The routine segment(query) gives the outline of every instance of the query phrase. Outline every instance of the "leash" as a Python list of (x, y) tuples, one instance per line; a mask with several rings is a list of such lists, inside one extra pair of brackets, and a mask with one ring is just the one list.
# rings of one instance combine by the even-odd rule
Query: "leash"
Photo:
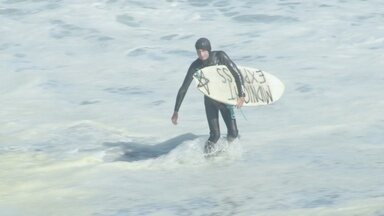
[(241, 108), (239, 109), (243, 117), (247, 122), (248, 120), (245, 115)]

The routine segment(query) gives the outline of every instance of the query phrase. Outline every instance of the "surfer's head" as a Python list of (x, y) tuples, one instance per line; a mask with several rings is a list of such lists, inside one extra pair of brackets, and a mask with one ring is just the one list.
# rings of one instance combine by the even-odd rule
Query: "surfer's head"
[(210, 41), (206, 38), (201, 38), (196, 41), (195, 46), (197, 53), (198, 56), (200, 60), (204, 61), (208, 59), (209, 57), (209, 53), (211, 52), (211, 48)]
[(195, 48), (198, 49), (200, 49), (205, 50), (209, 52), (211, 51), (211, 47), (210, 42), (207, 38), (201, 38), (197, 40), (195, 44)]

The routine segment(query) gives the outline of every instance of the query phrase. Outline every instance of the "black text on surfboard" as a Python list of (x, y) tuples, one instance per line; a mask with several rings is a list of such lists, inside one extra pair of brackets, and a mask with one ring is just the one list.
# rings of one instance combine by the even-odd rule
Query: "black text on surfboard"
[[(244, 79), (245, 90), (246, 96), (245, 101), (246, 103), (253, 102), (258, 102), (260, 101), (268, 104), (274, 101), (272, 95), (269, 85), (266, 85), (266, 80), (264, 75), (262, 71), (260, 70), (250, 70), (244, 69), (244, 73), (242, 74), (245, 74)], [(256, 83), (259, 85), (254, 85)], [(258, 86), (257, 88), (254, 86)]]
[[(267, 72), (254, 68), (238, 66), (243, 80), (243, 91), (245, 94), (245, 106), (255, 106), (271, 104), (280, 98), (284, 91), (284, 84), (278, 78)], [(235, 79), (231, 71), (224, 65), (217, 65), (215, 66), (208, 66), (197, 71), (193, 76), (196, 82), (196, 88), (206, 96), (223, 103), (230, 105), (236, 105), (238, 96), (238, 90)]]
[(216, 70), (219, 76), (223, 78), (222, 81), (224, 83), (228, 84), (228, 87), (230, 91), (230, 98), (229, 96), (228, 100), (236, 100), (237, 98), (238, 93), (236, 86), (232, 85), (232, 81), (233, 83), (234, 81), (231, 75), (230, 76), (230, 71), (225, 67), (221, 68), (217, 68), (217, 70)]
[[(256, 102), (261, 102), (269, 104), (269, 103), (273, 102), (273, 97), (269, 85), (266, 84), (266, 80), (262, 71), (260, 70), (249, 70), (245, 69), (243, 74), (245, 74), (244, 79), (244, 88), (246, 95), (245, 99), (245, 103)], [(227, 84), (230, 91), (230, 96), (227, 100), (236, 100), (238, 93), (236, 86), (231, 83), (234, 82), (229, 70), (225, 67), (221, 68), (217, 68), (216, 70), (218, 74), (222, 79), (222, 82)]]
[(209, 87), (208, 82), (209, 84), (209, 79), (208, 79), (204, 76), (204, 72), (200, 70), (198, 70), (194, 75), (197, 79), (199, 83), (198, 86), (199, 87), (204, 87), (204, 90), (205, 88), (207, 94), (210, 95)]

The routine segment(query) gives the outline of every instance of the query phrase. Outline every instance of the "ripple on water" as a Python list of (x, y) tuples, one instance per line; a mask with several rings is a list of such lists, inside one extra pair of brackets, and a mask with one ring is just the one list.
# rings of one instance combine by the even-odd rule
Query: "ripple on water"
[(0, 15), (11, 16), (21, 16), (26, 14), (25, 12), (19, 9), (10, 8), (6, 8), (4, 9), (0, 9)]
[(293, 17), (282, 16), (276, 15), (256, 14), (250, 14), (246, 15), (241, 15), (233, 17), (233, 20), (244, 23), (251, 23), (255, 22), (260, 23), (270, 23), (279, 22), (279, 23), (283, 22), (287, 23), (292, 22), (298, 22), (298, 19)]
[(116, 21), (122, 24), (126, 25), (130, 27), (139, 27), (140, 25), (141, 24), (132, 17), (126, 14), (123, 14), (121, 15), (116, 16)]
[(203, 1), (199, 0), (188, 0), (188, 2), (191, 6), (200, 7), (205, 7), (214, 1), (212, 0), (207, 0)]
[(56, 39), (60, 39), (68, 37), (74, 37), (88, 35), (93, 35), (98, 33), (99, 32), (95, 29), (91, 28), (85, 28), (72, 24), (67, 23), (61, 20), (51, 20), (50, 23), (52, 26), (51, 30), (50, 28), (50, 36)]
[(104, 89), (104, 91), (115, 94), (126, 95), (147, 95), (153, 93), (152, 91), (143, 89), (144, 88), (129, 86), (125, 87), (114, 88), (108, 88)]

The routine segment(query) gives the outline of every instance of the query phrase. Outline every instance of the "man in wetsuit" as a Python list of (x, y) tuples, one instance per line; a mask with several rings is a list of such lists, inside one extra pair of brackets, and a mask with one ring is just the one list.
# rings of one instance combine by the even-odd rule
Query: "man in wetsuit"
[[(208, 66), (219, 65), (225, 65), (234, 77), (237, 87), (238, 92), (237, 107), (240, 108), (244, 102), (243, 79), (238, 68), (227, 55), (224, 51), (211, 51), (211, 46), (209, 40), (205, 38), (201, 38), (196, 41), (195, 46), (198, 57), (190, 66), (182, 85), (178, 92), (173, 115), (171, 119), (173, 124), (177, 124), (179, 108), (192, 81), (194, 73), (200, 69)], [(205, 146), (205, 152), (210, 153), (214, 148), (214, 144), (220, 139), (220, 132), (218, 114), (220, 111), (226, 125), (228, 134), (226, 135), (229, 142), (233, 141), (238, 135), (238, 131), (233, 109), (233, 106), (216, 101), (204, 95), (204, 101), (206, 114), (210, 131), (210, 136)]]

